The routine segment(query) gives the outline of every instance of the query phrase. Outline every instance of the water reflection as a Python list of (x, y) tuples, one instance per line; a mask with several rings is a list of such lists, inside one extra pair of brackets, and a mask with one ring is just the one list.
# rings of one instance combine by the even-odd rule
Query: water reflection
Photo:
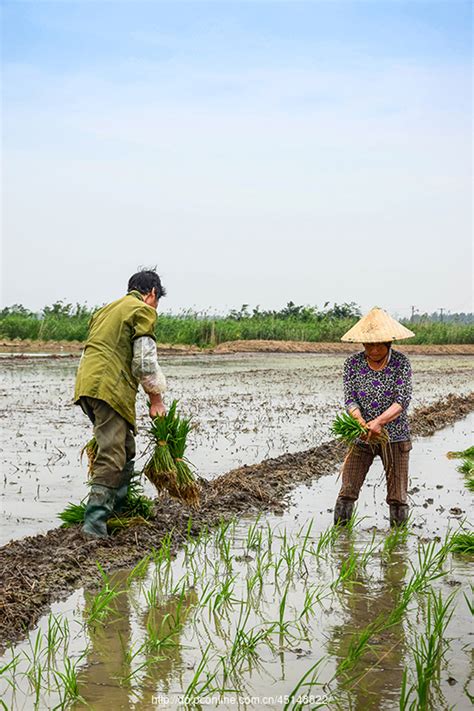
[[(153, 694), (170, 693), (172, 682), (175, 692), (182, 689), (185, 666), (183, 660), (183, 647), (181, 633), (188, 618), (198, 600), (196, 590), (183, 588), (178, 594), (162, 599), (157, 595), (156, 604), (145, 603), (131, 594), (127, 584), (127, 571), (121, 571), (113, 576), (111, 583), (119, 593), (110, 603), (111, 611), (105, 623), (88, 623), (90, 641), (85, 667), (78, 676), (82, 696), (94, 709), (119, 708), (150, 709)], [(89, 593), (85, 597), (84, 622), (89, 616), (93, 595)], [(82, 709), (84, 704), (78, 703), (71, 708)]]
[[(333, 627), (331, 638), (328, 644), (328, 651), (340, 663), (347, 659), (351, 643), (356, 635), (364, 630), (379, 617), (387, 618), (400, 602), (407, 570), (408, 547), (401, 542), (388, 558), (372, 558), (366, 569), (360, 568), (353, 581), (348, 582), (338, 597), (345, 618), (344, 622)], [(395, 699), (397, 691), (401, 688), (404, 665), (404, 657), (407, 643), (403, 623), (401, 619), (389, 628), (372, 636), (360, 660), (337, 677), (338, 691), (354, 711), (361, 709), (378, 711), (390, 707), (390, 698)], [(354, 541), (349, 533), (340, 538), (335, 554), (338, 570), (352, 553)], [(374, 576), (374, 568), (380, 569), (380, 575)]]

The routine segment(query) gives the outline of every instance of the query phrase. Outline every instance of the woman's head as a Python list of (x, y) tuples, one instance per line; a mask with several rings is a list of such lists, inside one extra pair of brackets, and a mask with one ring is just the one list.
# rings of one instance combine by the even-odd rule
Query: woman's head
[(371, 360), (375, 362), (383, 360), (388, 354), (392, 344), (389, 340), (388, 342), (384, 342), (366, 343), (363, 344), (366, 356)]

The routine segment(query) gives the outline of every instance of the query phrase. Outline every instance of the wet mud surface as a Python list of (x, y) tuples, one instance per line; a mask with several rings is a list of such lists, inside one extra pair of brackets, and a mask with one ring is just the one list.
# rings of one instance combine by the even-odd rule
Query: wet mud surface
[[(152, 548), (156, 548), (165, 534), (173, 529), (175, 546), (185, 539), (189, 523), (189, 511), (173, 500), (164, 498), (157, 500), (154, 518), (149, 524), (120, 531), (106, 542), (86, 541), (78, 528), (66, 529), (56, 528), (43, 535), (30, 536), (9, 544), (0, 549), (0, 638), (3, 645), (22, 636), (35, 625), (41, 615), (52, 601), (64, 598), (76, 588), (97, 583), (97, 561), (108, 571), (131, 567)], [(254, 465), (245, 465), (203, 484), (201, 509), (192, 514), (192, 533), (197, 533), (203, 526), (211, 526), (223, 519), (264, 511), (274, 515), (282, 514), (288, 504), (289, 494), (299, 485), (308, 484), (324, 475), (333, 474), (345, 455), (345, 448), (333, 442), (327, 442), (306, 451), (285, 454)], [(466, 416), (474, 410), (474, 392), (464, 396), (451, 395), (414, 411), (411, 417), (412, 432), (415, 437), (428, 436)]]

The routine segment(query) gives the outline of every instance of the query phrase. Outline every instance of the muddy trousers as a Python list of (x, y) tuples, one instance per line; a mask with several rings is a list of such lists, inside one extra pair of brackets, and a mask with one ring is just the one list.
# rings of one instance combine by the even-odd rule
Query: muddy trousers
[(347, 456), (343, 466), (342, 479), (342, 484), (338, 497), (350, 501), (356, 501), (358, 497), (368, 471), (376, 456), (380, 456), (384, 465), (387, 487), (386, 503), (391, 504), (407, 504), (409, 453), (413, 445), (410, 440), (404, 441), (391, 443), (385, 456), (382, 451), (380, 445), (372, 446), (361, 442), (354, 445)]
[(122, 485), (124, 476), (123, 472), (127, 462), (133, 460), (135, 456), (135, 441), (134, 436), (127, 421), (105, 402), (95, 398), (82, 396), (80, 400), (80, 405), (94, 425), (94, 434), (98, 447), (97, 455), (93, 465), (92, 476), (92, 483), (117, 489)]

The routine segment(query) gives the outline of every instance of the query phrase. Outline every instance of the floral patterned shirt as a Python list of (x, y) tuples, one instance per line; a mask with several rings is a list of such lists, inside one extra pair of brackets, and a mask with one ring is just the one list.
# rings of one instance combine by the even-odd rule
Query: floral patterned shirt
[(405, 355), (391, 349), (387, 364), (381, 371), (375, 371), (369, 368), (363, 351), (347, 358), (344, 364), (344, 390), (345, 406), (348, 411), (357, 407), (367, 422), (380, 415), (394, 403), (399, 403), (403, 409), (398, 418), (385, 425), (391, 442), (410, 440), (410, 434), (407, 411), (412, 396), (412, 373), (409, 360)]

